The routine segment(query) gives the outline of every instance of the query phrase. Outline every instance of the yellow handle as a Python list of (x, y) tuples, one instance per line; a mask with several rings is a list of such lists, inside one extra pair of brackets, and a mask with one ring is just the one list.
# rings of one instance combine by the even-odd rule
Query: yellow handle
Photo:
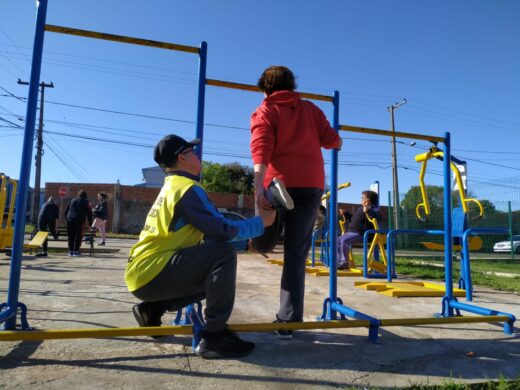
[(369, 213), (365, 213), (365, 215), (367, 219), (373, 226), (375, 230), (379, 230), (379, 228), (378, 223), (376, 218), (370, 218), (368, 214)]
[[(419, 220), (423, 221), (427, 221), (429, 219), (426, 217), (430, 216), (430, 210), (428, 204), (429, 203), (421, 203), (416, 206), (416, 214)], [(421, 207), (422, 208), (424, 209), (425, 216), (423, 217), (420, 212)]]
[(346, 220), (345, 216), (342, 216), (342, 220), (339, 221), (340, 231), (341, 229), (341, 233), (343, 236), (346, 232), (345, 228)]
[[(423, 207), (425, 216), (430, 216), (430, 211), (424, 179), (427, 163), (429, 159), (440, 157), (444, 157), (444, 153), (433, 147), (429, 152), (423, 153), (415, 156), (415, 160), (422, 163), (419, 179), (421, 194), (423, 202), (416, 206), (416, 214), (419, 219), (423, 221), (427, 219), (421, 215), (420, 211)], [(481, 218), (484, 214), (484, 210), (481, 202), (473, 198), (466, 198), (466, 195), (463, 184), (461, 174), (455, 163), (451, 160), (450, 166), (454, 174), (458, 189), (462, 208), (465, 214), (469, 213), (468, 203), (472, 202), (477, 204), (479, 210), (479, 214), (475, 219)]]
[[(428, 160), (434, 157), (433, 153), (427, 152), (429, 153), (424, 153), (420, 155), (416, 156), (416, 161), (422, 161), (422, 163), (419, 178), (419, 183), (421, 194), (422, 199), (422, 203), (418, 204), (416, 207), (416, 214), (419, 220), (426, 221), (428, 216), (430, 216), (430, 211), (427, 193), (425, 184), (424, 179), (426, 171), (427, 165)], [(425, 216), (423, 217), (419, 211), (423, 207)]]
[[(339, 185), (337, 188), (339, 190), (350, 187), (351, 185), (351, 183), (350, 182), (346, 182), (344, 183)], [(324, 195), (322, 196), (322, 200), (326, 200), (330, 198), (330, 191)]]
[(482, 205), (480, 201), (474, 198), (467, 198), (465, 199), (464, 200), (464, 204), (472, 202), (477, 204), (477, 205), (479, 209), (479, 215), (472, 219), (475, 220), (483, 217), (484, 213), (483, 205)]

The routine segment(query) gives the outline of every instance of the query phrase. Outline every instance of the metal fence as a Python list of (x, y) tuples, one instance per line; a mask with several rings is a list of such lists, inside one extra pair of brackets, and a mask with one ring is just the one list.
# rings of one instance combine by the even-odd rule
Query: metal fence
[[(488, 182), (469, 182), (468, 196), (478, 199), (484, 207), (484, 214), (481, 218), (475, 219), (478, 214), (478, 209), (471, 204), (469, 213), (468, 224), (470, 228), (483, 227), (490, 227), (511, 228), (513, 235), (520, 235), (520, 177), (506, 179), (501, 179)], [(443, 229), (443, 200), (441, 195), (435, 199), (435, 204), (430, 203), (431, 215), (425, 220), (421, 220), (417, 217), (415, 207), (411, 207), (410, 202), (401, 204), (399, 216), (399, 228), (406, 229)], [(404, 235), (396, 245), (401, 249), (425, 249), (424, 242), (430, 242), (443, 243), (443, 237), (439, 236), (415, 235)], [(482, 247), (475, 251), (485, 253), (493, 253), (494, 244), (501, 241), (510, 241), (511, 237), (505, 234), (485, 234), (480, 236), (483, 242)], [(453, 197), (454, 208), (459, 205), (458, 193), (454, 192)], [(400, 195), (400, 199), (410, 198), (408, 193)], [(520, 259), (520, 253), (516, 252), (516, 258)], [(520, 251), (520, 247), (516, 250)]]

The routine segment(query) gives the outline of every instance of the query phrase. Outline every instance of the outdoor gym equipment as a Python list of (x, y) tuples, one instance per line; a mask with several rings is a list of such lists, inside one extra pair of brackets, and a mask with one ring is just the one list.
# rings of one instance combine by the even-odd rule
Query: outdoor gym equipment
[[(304, 98), (331, 102), (333, 106), (333, 126), (335, 130), (444, 143), (444, 230), (440, 230), (438, 234), (444, 234), (445, 250), (445, 293), (441, 305), (441, 318), (378, 319), (345, 305), (337, 295), (337, 282), (336, 267), (330, 267), (329, 295), (324, 301), (322, 314), (320, 319), (325, 322), (274, 324), (248, 324), (232, 326), (231, 329), (238, 331), (268, 331), (277, 329), (331, 328), (339, 324), (343, 327), (368, 327), (369, 340), (377, 341), (379, 326), (404, 326), (430, 324), (488, 322), (503, 322), (505, 334), (512, 334), (516, 318), (511, 314), (458, 302), (453, 294), (452, 275), (452, 217), (449, 211), (451, 205), (450, 176), (450, 133), (446, 132), (442, 137), (341, 125), (339, 121), (339, 110), (340, 94), (335, 90), (333, 96), (318, 95), (303, 92), (299, 94)], [(19, 186), (19, 194), (16, 200), (16, 210), (24, 210), (27, 203), (39, 84), (42, 59), (44, 31), (55, 32), (181, 51), (199, 54), (198, 99), (197, 110), (196, 137), (202, 140), (196, 153), (201, 158), (203, 149), (203, 128), (205, 93), (205, 85), (259, 92), (257, 86), (206, 79), (207, 44), (203, 41), (199, 48), (188, 46), (101, 33), (64, 27), (45, 25), (48, 0), (39, 0), (37, 13), (25, 127)], [(21, 321), (22, 329), (29, 330), (26, 307), (18, 301), (20, 283), (21, 257), (25, 224), (25, 218), (16, 218), (7, 302), (0, 305), (0, 323), (4, 323), (5, 331), (0, 332), (0, 340), (29, 338), (38, 339), (52, 338), (48, 332), (53, 332), (55, 338), (128, 336), (135, 332), (158, 335), (185, 332), (185, 328), (172, 330), (167, 327), (159, 328), (147, 328), (72, 330), (29, 332), (11, 332), (16, 326), (16, 311), (21, 308)], [(330, 204), (337, 208), (337, 186), (338, 150), (331, 150)], [(329, 237), (337, 237), (337, 213), (333, 212), (329, 220)], [(329, 246), (329, 260), (332, 265), (336, 263), (336, 247)], [(454, 317), (460, 315), (461, 309), (484, 317)], [(399, 231), (390, 231), (387, 237), (387, 254), (392, 245), (392, 235)], [(338, 314), (342, 320), (347, 316), (355, 320), (337, 321)], [(392, 260), (387, 256), (388, 267)]]
[(4, 251), (8, 248), (12, 248), (13, 235), (14, 231), (12, 225), (15, 208), (15, 203), (18, 185), (17, 181), (3, 174), (0, 174), (0, 251)]
[[(466, 290), (466, 301), (472, 301), (472, 294), (473, 290), (471, 277), (470, 264), (470, 250), (477, 250), (481, 249), (483, 243), (481, 238), (476, 234), (510, 234), (510, 230), (506, 228), (468, 228), (469, 203), (473, 203), (477, 205), (479, 214), (471, 220), (482, 218), (484, 214), (484, 210), (480, 201), (474, 198), (468, 198), (463, 185), (461, 174), (456, 164), (465, 165), (466, 162), (451, 156), (450, 165), (456, 179), (459, 195), (461, 207), (453, 208), (452, 214), (453, 226), (452, 232), (453, 240), (453, 250), (460, 250), (460, 274), (458, 282), (459, 288)], [(422, 202), (417, 205), (416, 212), (418, 219), (425, 222), (431, 214), (424, 177), (426, 172), (427, 162), (434, 158), (438, 159), (442, 161), (445, 154), (434, 145), (428, 152), (415, 156), (415, 160), (422, 163), (420, 172), (419, 181), (422, 199)], [(422, 242), (422, 244), (429, 249), (445, 249), (442, 244), (430, 242)], [(424, 217), (421, 213), (420, 210), (424, 210)]]
[[(320, 243), (320, 256), (319, 260), (323, 265), (328, 266), (329, 264), (327, 254), (329, 250), (329, 237), (330, 237), (327, 224), (330, 218), (330, 214), (332, 209), (330, 205), (330, 191), (322, 196), (322, 201), (326, 201), (326, 220), (322, 229), (318, 231), (313, 232), (312, 238), (311, 251), (311, 266), (314, 267), (315, 265), (315, 248), (317, 243)], [(351, 182), (346, 182), (341, 184), (337, 187), (337, 191), (351, 186)]]
[[(422, 202), (416, 206), (416, 214), (419, 220), (426, 221), (431, 214), (426, 187), (424, 180), (428, 161), (434, 158), (438, 159), (442, 161), (444, 157), (444, 153), (435, 146), (432, 146), (428, 152), (415, 156), (415, 160), (422, 163), (419, 177), (420, 191), (421, 189)], [(482, 218), (484, 211), (481, 202), (474, 198), (467, 198), (462, 179), (461, 174), (456, 164), (462, 165), (466, 162), (451, 156), (450, 162), (450, 166), (455, 176), (459, 193), (461, 205), (464, 213), (468, 214), (469, 210), (468, 205), (470, 203), (474, 203), (479, 207), (479, 215), (473, 219)], [(420, 210), (423, 209), (425, 216), (422, 216)]]

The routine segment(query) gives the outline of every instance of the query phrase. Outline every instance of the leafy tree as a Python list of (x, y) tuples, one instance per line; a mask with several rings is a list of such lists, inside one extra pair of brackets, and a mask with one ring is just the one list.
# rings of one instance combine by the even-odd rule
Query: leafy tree
[(222, 164), (209, 162), (203, 162), (202, 167), (202, 184), (207, 191), (246, 194), (251, 194), (252, 192), (253, 182), (254, 176), (252, 168), (235, 163)]
[[(431, 209), (438, 208), (442, 208), (444, 199), (443, 192), (444, 190), (442, 186), (426, 185), (426, 190), (430, 207)], [(421, 193), (420, 186), (412, 186), (403, 199), (400, 204), (402, 208), (403, 207), (415, 210), (417, 204), (422, 203), (423, 201)]]

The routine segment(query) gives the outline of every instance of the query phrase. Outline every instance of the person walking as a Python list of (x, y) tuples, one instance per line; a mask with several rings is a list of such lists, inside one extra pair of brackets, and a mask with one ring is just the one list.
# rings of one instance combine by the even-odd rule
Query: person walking
[(86, 191), (80, 190), (75, 198), (70, 201), (66, 207), (65, 214), (67, 222), (68, 240), (68, 257), (74, 257), (81, 256), (80, 249), (83, 233), (83, 227), (86, 219), (88, 220), (89, 226), (92, 225), (92, 211), (88, 200)]

